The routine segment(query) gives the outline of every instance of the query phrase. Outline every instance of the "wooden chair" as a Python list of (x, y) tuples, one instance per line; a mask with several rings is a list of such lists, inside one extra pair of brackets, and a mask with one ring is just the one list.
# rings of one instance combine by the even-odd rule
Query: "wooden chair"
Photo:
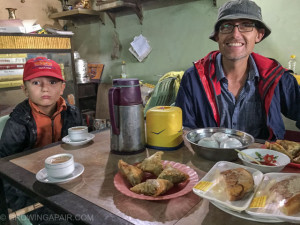
[(10, 221), (14, 220), (18, 222), (16, 223), (19, 225), (32, 225), (32, 224), (28, 218), (25, 214), (35, 210), (44, 206), (40, 203), (35, 203), (35, 204), (28, 206), (24, 208), (18, 210), (14, 212), (9, 213), (9, 219)]
[[(17, 221), (17, 224), (20, 225), (32, 225), (32, 224), (25, 214), (39, 208), (43, 206), (42, 204), (38, 203), (31, 205), (19, 210), (12, 212), (9, 213), (9, 219), (10, 221), (13, 220)], [(0, 117), (0, 138), (1, 140), (1, 136), (6, 123), (9, 118), (9, 115), (5, 115), (5, 116)]]

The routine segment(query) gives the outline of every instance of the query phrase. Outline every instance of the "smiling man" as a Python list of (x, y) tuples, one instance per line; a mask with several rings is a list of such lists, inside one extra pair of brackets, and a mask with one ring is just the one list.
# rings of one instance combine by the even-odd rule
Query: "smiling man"
[(186, 71), (182, 79), (175, 105), (182, 109), (183, 115), (183, 125), (193, 129), (207, 127), (224, 127), (243, 131), (252, 135), (256, 138), (267, 139), (284, 139), (285, 129), (281, 114), (297, 122), (298, 128), (300, 124), (300, 93), (298, 83), (291, 73), (276, 61), (262, 56), (253, 52), (255, 45), (270, 35), (271, 31), (263, 21), (260, 7), (255, 2), (248, 0), (233, 0), (225, 3), (219, 10), (217, 21), (209, 38), (218, 43), (219, 51), (210, 52), (207, 56), (195, 62), (193, 66)]

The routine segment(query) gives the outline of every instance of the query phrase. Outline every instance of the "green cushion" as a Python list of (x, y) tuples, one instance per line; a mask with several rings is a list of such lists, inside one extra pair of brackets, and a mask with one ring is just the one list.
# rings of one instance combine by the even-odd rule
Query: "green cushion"
[(151, 97), (147, 103), (144, 110), (144, 116), (146, 116), (146, 112), (153, 107), (158, 106), (169, 106), (175, 102), (177, 94), (176, 87), (176, 77), (169, 77), (159, 82), (158, 83), (155, 87), (151, 96)]
[(17, 224), (18, 225), (32, 225), (32, 224), (29, 219), (28, 219), (26, 215), (21, 215), (16, 218)]
[(9, 115), (5, 115), (5, 116), (0, 117), (0, 140), (1, 138), (2, 132), (6, 123), (6, 122), (9, 118)]

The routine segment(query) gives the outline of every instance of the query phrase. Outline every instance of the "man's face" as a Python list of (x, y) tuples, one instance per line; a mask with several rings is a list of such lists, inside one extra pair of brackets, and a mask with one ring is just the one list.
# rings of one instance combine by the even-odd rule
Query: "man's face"
[(60, 96), (62, 95), (65, 88), (65, 83), (64, 83), (60, 80), (56, 78), (50, 77), (38, 77), (25, 82), (24, 89), (25, 95), (34, 103), (44, 112), (51, 108), (56, 107), (56, 103)]
[[(228, 60), (233, 61), (237, 61), (241, 59), (246, 58), (252, 53), (256, 43), (260, 42), (264, 35), (264, 29), (260, 29), (253, 27), (252, 31), (242, 32), (238, 29), (243, 29), (240, 27), (233, 27), (232, 32), (224, 34), (219, 30), (217, 33), (215, 38), (218, 43), (220, 52), (221, 52), (223, 57)], [(253, 21), (245, 19), (240, 19), (236, 20), (230, 20), (222, 22), (220, 25), (224, 27), (234, 25), (238, 25), (242, 24), (247, 26), (254, 23)]]

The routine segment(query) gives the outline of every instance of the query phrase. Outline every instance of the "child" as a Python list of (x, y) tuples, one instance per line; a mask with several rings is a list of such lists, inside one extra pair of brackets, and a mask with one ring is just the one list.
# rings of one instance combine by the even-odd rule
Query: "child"
[[(74, 106), (69, 105), (61, 96), (65, 88), (65, 82), (62, 76), (60, 66), (54, 61), (41, 56), (27, 61), (24, 67), (23, 78), (24, 83), (23, 88), (25, 95), (29, 98), (18, 104), (11, 114), (9, 119), (6, 123), (0, 141), (0, 158), (31, 149), (45, 146), (54, 142), (60, 141), (63, 137), (67, 135), (68, 128), (76, 126), (82, 125), (82, 121), (80, 111)], [(8, 205), (14, 211), (24, 207), (33, 201), (25, 196), (18, 190), (5, 183), (5, 189)]]
[(24, 83), (23, 88), (25, 95), (29, 98), (16, 106), (16, 107), (10, 115), (10, 118), (5, 125), (0, 142), (0, 157), (4, 157), (10, 155), (30, 149), (44, 146), (61, 140), (67, 133), (68, 128), (82, 124), (81, 114), (77, 108), (66, 103), (64, 99), (61, 96), (65, 88), (65, 82), (62, 76), (60, 66), (54, 61), (41, 56), (27, 61), (24, 67), (23, 80)]

